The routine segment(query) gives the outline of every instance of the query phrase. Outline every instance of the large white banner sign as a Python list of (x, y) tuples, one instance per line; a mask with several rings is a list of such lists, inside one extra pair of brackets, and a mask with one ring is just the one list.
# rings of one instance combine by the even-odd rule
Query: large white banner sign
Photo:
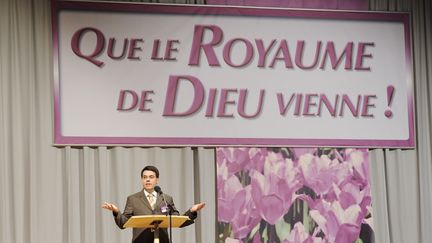
[(394, 147), (414, 148), (414, 132), (409, 15), (404, 13), (347, 12), (200, 6), (69, 2), (53, 1), (53, 26), (55, 77), (55, 144), (101, 144), (188, 145), (317, 146)]

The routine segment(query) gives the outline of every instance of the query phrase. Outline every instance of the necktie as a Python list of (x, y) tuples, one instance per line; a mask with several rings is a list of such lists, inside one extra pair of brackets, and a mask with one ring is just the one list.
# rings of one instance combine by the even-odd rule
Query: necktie
[(148, 194), (148, 200), (150, 205), (153, 210), (154, 210), (155, 202), (155, 200), (153, 194)]

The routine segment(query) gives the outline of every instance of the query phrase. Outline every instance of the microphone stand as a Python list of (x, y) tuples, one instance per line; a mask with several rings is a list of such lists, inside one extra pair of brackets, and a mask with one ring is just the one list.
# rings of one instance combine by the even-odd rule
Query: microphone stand
[(169, 215), (169, 239), (170, 243), (172, 243), (172, 210), (173, 212), (172, 207), (169, 203), (168, 209)]
[(165, 204), (167, 211), (168, 209), (169, 221), (169, 242), (172, 243), (172, 214), (173, 208), (171, 204), (168, 204), (163, 193), (162, 192), (161, 190), (160, 193), (162, 196), (162, 198)]

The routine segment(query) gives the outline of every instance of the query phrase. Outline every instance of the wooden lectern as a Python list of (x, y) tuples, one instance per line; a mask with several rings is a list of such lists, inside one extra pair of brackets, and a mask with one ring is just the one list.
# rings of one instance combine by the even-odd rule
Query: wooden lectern
[[(125, 223), (123, 227), (128, 228), (150, 228), (154, 229), (154, 243), (159, 243), (159, 228), (166, 228), (170, 227), (170, 216), (162, 215), (144, 215), (140, 216), (133, 216)], [(185, 221), (189, 220), (189, 217), (183, 216), (171, 215), (171, 228), (178, 228), (182, 226)]]

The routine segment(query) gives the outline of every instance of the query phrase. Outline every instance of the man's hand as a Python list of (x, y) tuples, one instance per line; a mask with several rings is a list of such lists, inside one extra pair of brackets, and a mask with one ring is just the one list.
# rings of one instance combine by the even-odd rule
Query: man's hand
[(118, 207), (116, 205), (109, 203), (105, 202), (102, 206), (102, 208), (112, 211), (116, 213), (120, 212), (119, 211)]
[(191, 209), (189, 210), (192, 212), (197, 212), (201, 210), (201, 209), (205, 207), (205, 203), (200, 203), (193, 205)]

